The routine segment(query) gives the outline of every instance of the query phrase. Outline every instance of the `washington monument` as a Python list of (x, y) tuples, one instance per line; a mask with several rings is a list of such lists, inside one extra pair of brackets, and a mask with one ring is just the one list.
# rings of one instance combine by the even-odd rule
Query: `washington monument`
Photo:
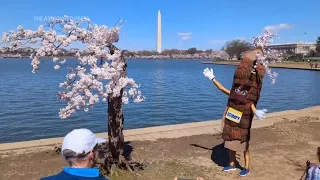
[(159, 53), (161, 53), (162, 43), (162, 34), (161, 19), (161, 13), (159, 9), (158, 13), (158, 17), (157, 30), (157, 36), (156, 51)]

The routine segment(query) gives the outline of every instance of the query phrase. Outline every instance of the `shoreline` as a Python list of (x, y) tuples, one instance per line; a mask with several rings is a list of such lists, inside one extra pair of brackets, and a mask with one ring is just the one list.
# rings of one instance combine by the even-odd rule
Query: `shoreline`
[[(212, 62), (212, 59), (200, 58), (156, 58), (126, 58), (128, 62), (129, 61), (137, 60), (146, 61), (155, 61), (159, 60), (164, 61), (189, 61), (200, 62), (198, 61), (205, 62)], [(6, 60), (10, 61), (19, 60), (33, 60), (28, 57), (0, 57), (0, 60)], [(62, 57), (65, 59), (73, 59), (73, 57)], [(45, 57), (47, 58), (42, 58), (45, 59), (50, 59), (52, 57)]]
[[(117, 171), (117, 175), (113, 175), (108, 178), (111, 180), (144, 180), (148, 179), (157, 180), (171, 180), (175, 177), (194, 179), (199, 176), (206, 180), (222, 179), (221, 180), (239, 179), (238, 173), (244, 165), (243, 153), (237, 151), (237, 160), (239, 163), (239, 167), (236, 171), (230, 172), (224, 172), (220, 170), (229, 164), (228, 151), (224, 146), (224, 142), (217, 128), (220, 128), (220, 122), (207, 121), (203, 122), (166, 126), (162, 126), (151, 128), (139, 129), (125, 132), (125, 139), (126, 143), (124, 150), (132, 160), (132, 163), (142, 163), (145, 167), (135, 173), (122, 170)], [(250, 150), (252, 158), (250, 163), (252, 172), (246, 179), (250, 180), (265, 179), (295, 179), (301, 176), (305, 170), (306, 161), (317, 162), (316, 155), (316, 151), (320, 141), (320, 105), (299, 110), (290, 110), (267, 114), (266, 120), (255, 120), (251, 131)], [(61, 144), (62, 138), (57, 138), (57, 144), (30, 144), (34, 146), (28, 148), (20, 146), (20, 149), (11, 149), (0, 151), (0, 179), (21, 180), (21, 179), (30, 180), (38, 179), (58, 173), (68, 164), (63, 158), (56, 148)]]
[[(286, 63), (281, 63), (269, 64), (269, 67), (274, 68), (292, 69), (306, 70), (319, 71), (320, 71), (320, 62), (318, 68), (310, 68), (310, 64), (307, 62), (288, 62)], [(228, 61), (224, 61), (206, 62), (200, 62), (200, 64), (208, 64), (221, 65), (225, 65), (238, 66), (240, 63), (240, 61), (236, 60), (232, 60)]]
[[(170, 125), (152, 127), (135, 129), (124, 130), (125, 141), (155, 141), (160, 139), (177, 138), (192, 136), (196, 135), (211, 134), (219, 134), (221, 127), (221, 119), (217, 120), (212, 120), (199, 122)], [(267, 114), (267, 117), (263, 120), (258, 120), (254, 117), (252, 127), (253, 129), (270, 126), (276, 122), (280, 121), (284, 119), (293, 118), (297, 118), (307, 116), (312, 116), (317, 117), (320, 113), (320, 105), (297, 110), (289, 110), (276, 112)], [(46, 148), (52, 149), (52, 147), (61, 144), (63, 137), (56, 137), (50, 138), (36, 140), (26, 141), (7, 143), (0, 143), (0, 152), (3, 152), (15, 150), (21, 151), (28, 149), (41, 148), (48, 149)], [(98, 137), (107, 138), (107, 133), (96, 133)]]
[[(125, 57), (126, 59), (131, 60), (139, 59), (140, 60), (196, 60), (211, 61), (214, 59), (210, 58), (206, 58), (196, 57), (192, 57), (186, 58), (188, 57), (174, 58), (167, 58), (165, 57), (161, 58), (145, 57), (135, 58), (137, 57)], [(0, 56), (0, 59), (18, 59), (16, 58), (23, 59), (31, 59), (30, 57), (24, 56), (19, 57), (18, 55), (17, 57), (11, 56), (13, 57), (5, 56)], [(75, 58), (72, 56), (61, 56), (58, 58)], [(53, 58), (50, 56), (46, 57), (41, 57), (45, 59), (48, 58)]]
[[(241, 63), (240, 62), (239, 60), (232, 60), (216, 61), (212, 61), (212, 59), (202, 58), (154, 58), (131, 58), (127, 57), (128, 62), (129, 61), (134, 60), (140, 60), (151, 61), (156, 60), (175, 61), (201, 61), (198, 63), (208, 65), (222, 65), (237, 66)], [(303, 70), (320, 71), (320, 62), (317, 68), (311, 68), (309, 63), (307, 62), (284, 62), (286, 63), (281, 63), (269, 64), (269, 67), (272, 68), (294, 69), (299, 70)], [(12, 59), (17, 60), (21, 60), (25, 59), (32, 60), (28, 57), (0, 57), (0, 60), (4, 59), (8, 60)], [(62, 57), (65, 58), (73, 58), (71, 57)]]

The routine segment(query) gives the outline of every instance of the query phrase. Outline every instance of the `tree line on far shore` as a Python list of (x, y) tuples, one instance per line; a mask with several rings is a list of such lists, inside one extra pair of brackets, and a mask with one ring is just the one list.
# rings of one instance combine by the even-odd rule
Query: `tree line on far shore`
[[(157, 56), (161, 55), (164, 56), (185, 55), (209, 55), (216, 52), (219, 52), (212, 49), (202, 50), (197, 49), (196, 47), (193, 47), (186, 50), (172, 49), (166, 49), (159, 53), (154, 50), (148, 50), (134, 51), (124, 50), (125, 55), (128, 57), (153, 56)], [(244, 52), (252, 49), (254, 46), (253, 44), (245, 40), (237, 39), (233, 39), (235, 40), (227, 41), (225, 44), (221, 49), (220, 52), (223, 51), (224, 52), (229, 56), (228, 59), (232, 59), (239, 60)], [(292, 52), (283, 53), (281, 56), (282, 59), (290, 60), (291, 59), (298, 59), (303, 60), (303, 57), (320, 57), (320, 36), (316, 41), (316, 49), (311, 49), (308, 54), (304, 55), (299, 55), (295, 54)], [(223, 60), (227, 60), (227, 59), (223, 59)]]
[(201, 50), (200, 50), (195, 47), (193, 47), (186, 50), (174, 49), (166, 49), (159, 53), (157, 51), (153, 50), (144, 50), (136, 51), (122, 50), (124, 51), (126, 55), (131, 56), (137, 56), (135, 55), (142, 56), (150, 56), (161, 55), (165, 56), (176, 55), (186, 55), (203, 54), (209, 54), (213, 52), (214, 51), (213, 49)]
[(320, 35), (317, 39), (316, 44), (316, 52), (319, 53), (320, 53)]
[[(243, 52), (247, 51), (255, 47), (249, 42), (242, 40), (238, 39), (234, 39), (236, 40), (229, 41), (219, 50), (208, 49), (206, 50), (200, 50), (195, 47), (190, 48), (185, 50), (177, 49), (166, 49), (159, 53), (157, 51), (153, 50), (147, 50), (135, 51), (123, 50), (126, 56), (129, 57), (135, 57), (146, 56), (144, 57), (151, 56), (174, 56), (179, 55), (183, 56), (188, 55), (203, 55), (218, 54), (220, 54), (216, 52), (225, 52), (229, 57), (226, 59), (222, 59), (225, 60), (234, 57), (237, 59), (240, 59)], [(219, 59), (217, 55), (216, 58), (218, 58)]]
[[(36, 52), (36, 48), (26, 47), (22, 48), (13, 49), (7, 48), (0, 48), (0, 57), (28, 57), (32, 54)], [(58, 49), (58, 56), (63, 57), (74, 57), (77, 52), (78, 52), (83, 55), (87, 53), (86, 52), (80, 51), (77, 49), (68, 50), (61, 48), (62, 49)]]
[[(208, 50), (200, 50), (195, 47), (190, 48), (185, 50), (177, 49), (166, 49), (159, 53), (154, 50), (145, 50), (137, 51), (123, 50), (124, 55), (127, 57), (132, 58), (152, 57), (175, 58), (179, 57), (186, 58), (191, 57), (198, 58), (204, 57), (209, 58), (214, 58), (217, 60), (225, 60), (232, 59), (237, 60), (241, 59), (243, 52), (250, 50), (254, 48), (253, 44), (245, 40), (237, 39), (233, 39), (235, 40), (227, 41), (225, 44), (220, 50), (206, 49)], [(312, 49), (308, 54), (304, 55), (299, 55), (292, 53), (294, 52), (289, 52), (282, 54), (281, 58), (288, 60), (293, 59), (291, 60), (297, 61), (304, 60), (304, 57), (320, 57), (320, 37), (318, 37), (316, 41), (316, 49), (314, 50)], [(10, 55), (14, 55), (18, 54), (22, 57), (29, 57), (36, 49), (28, 47), (26, 48), (22, 48), (12, 51), (9, 49), (3, 49), (0, 52), (0, 56), (10, 57)], [(91, 53), (89, 52), (83, 52), (78, 49), (68, 50), (62, 49), (58, 51), (60, 56), (69, 57), (73, 57), (78, 51), (82, 54)]]
[[(228, 41), (222, 49), (223, 50), (232, 58), (233, 57), (237, 59), (240, 59), (243, 52), (250, 50), (251, 49), (255, 47), (248, 41), (237, 39), (234, 40)], [(316, 41), (316, 47), (315, 49), (311, 49), (308, 53), (303, 55), (301, 54), (295, 54), (292, 52), (288, 52), (281, 54), (280, 58), (287, 60), (301, 60), (303, 61), (305, 57), (320, 57), (320, 37), (318, 37)]]

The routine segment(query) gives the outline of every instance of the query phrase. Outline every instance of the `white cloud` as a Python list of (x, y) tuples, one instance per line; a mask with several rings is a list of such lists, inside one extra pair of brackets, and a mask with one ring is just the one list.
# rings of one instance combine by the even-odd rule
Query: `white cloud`
[(193, 34), (191, 33), (178, 33), (178, 36), (191, 36)]
[(178, 36), (180, 36), (181, 40), (187, 40), (192, 39), (192, 33), (190, 32), (188, 33), (177, 33)]
[(264, 30), (275, 31), (273, 32), (285, 29), (289, 29), (292, 28), (292, 25), (286, 24), (280, 24), (278, 25), (271, 25), (267, 26), (263, 29), (266, 29)]
[(183, 36), (182, 35), (181, 40), (187, 40), (192, 38), (192, 36)]

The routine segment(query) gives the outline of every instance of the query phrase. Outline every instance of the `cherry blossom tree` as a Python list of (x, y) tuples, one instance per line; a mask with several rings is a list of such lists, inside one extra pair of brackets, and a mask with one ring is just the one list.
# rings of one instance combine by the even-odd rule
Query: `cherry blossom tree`
[(79, 110), (89, 111), (95, 104), (101, 101), (108, 103), (108, 147), (110, 156), (106, 158), (105, 164), (111, 165), (115, 165), (123, 164), (123, 159), (121, 156), (124, 145), (124, 138), (123, 131), (124, 121), (122, 103), (127, 104), (131, 100), (136, 103), (144, 101), (145, 98), (138, 89), (140, 86), (131, 78), (127, 77), (126, 71), (127, 63), (121, 51), (113, 44), (118, 42), (121, 25), (117, 25), (113, 27), (94, 25), (90, 24), (90, 18), (84, 18), (78, 21), (75, 21), (67, 16), (59, 19), (52, 18), (44, 25), (40, 25), (37, 30), (28, 30), (20, 26), (14, 31), (3, 33), (2, 40), (6, 47), (13, 49), (21, 48), (27, 45), (38, 45), (39, 47), (30, 57), (32, 60), (32, 72), (36, 73), (40, 67), (41, 58), (51, 58), (56, 64), (53, 69), (59, 70), (62, 65), (66, 63), (66, 59), (59, 55), (59, 50), (72, 47), (77, 43), (81, 43), (85, 45), (85, 53), (77, 51), (74, 58), (77, 59), (77, 64), (73, 66), (69, 64), (65, 82), (60, 83), (61, 90), (58, 94), (58, 98), (67, 104), (64, 108), (60, 109), (59, 115), (61, 119), (67, 118)]
[(269, 64), (268, 60), (273, 59), (277, 59), (282, 55), (274, 51), (273, 51), (267, 48), (267, 44), (268, 45), (272, 43), (274, 38), (278, 37), (277, 35), (268, 30), (265, 30), (263, 34), (252, 38), (252, 43), (257, 47), (262, 47), (264, 50), (264, 56), (257, 54), (257, 61), (262, 64), (264, 65), (265, 69), (271, 80), (271, 83), (274, 84), (278, 75), (279, 74), (275, 72), (271, 72), (271, 70), (268, 65)]

